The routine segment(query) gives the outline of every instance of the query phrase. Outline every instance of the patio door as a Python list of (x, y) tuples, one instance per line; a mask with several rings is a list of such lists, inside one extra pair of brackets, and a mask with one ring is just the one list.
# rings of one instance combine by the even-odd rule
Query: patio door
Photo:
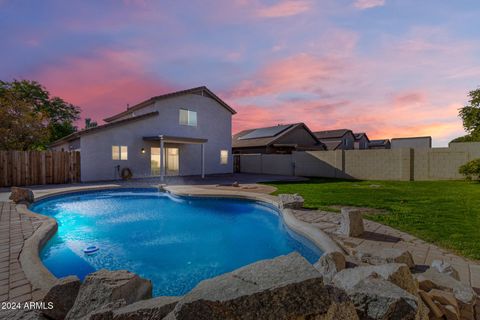
[[(164, 150), (164, 157), (165, 171), (167, 176), (175, 176), (179, 174), (179, 148), (166, 147)], [(151, 147), (151, 175), (157, 176), (160, 175), (160, 147)]]

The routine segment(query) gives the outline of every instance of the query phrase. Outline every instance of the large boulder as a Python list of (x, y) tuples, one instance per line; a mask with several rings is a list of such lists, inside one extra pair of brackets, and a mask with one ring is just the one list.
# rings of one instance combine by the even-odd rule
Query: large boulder
[(363, 247), (354, 251), (354, 256), (362, 262), (374, 265), (379, 265), (389, 263), (402, 263), (406, 264), (409, 268), (413, 268), (415, 265), (412, 255), (409, 251), (396, 248), (380, 248), (371, 246), (369, 247)]
[(356, 237), (360, 236), (364, 233), (363, 216), (363, 212), (357, 209), (347, 208), (341, 208), (341, 214), (340, 227), (338, 231), (340, 234), (351, 237)]
[(376, 277), (388, 281), (413, 295), (417, 295), (417, 284), (409, 269), (405, 264), (392, 263), (390, 264), (371, 266), (362, 266), (343, 270), (336, 274), (333, 279), (333, 284), (338, 287), (347, 291), (352, 288), (365, 279), (372, 277)]
[(460, 281), (460, 279), (458, 271), (449, 263), (443, 260), (433, 260), (431, 264), (431, 268), (435, 269), (439, 272), (450, 276), (459, 281)]
[(343, 290), (324, 285), (320, 274), (302, 257), (297, 252), (274, 259), (261, 261), (220, 276), (200, 282), (194, 289), (178, 302), (174, 310), (164, 319), (194, 319), (198, 320), (223, 319), (317, 319), (358, 319), (353, 305)]
[(389, 319), (408, 320), (424, 320), (428, 319), (428, 312), (419, 297), (415, 296), (387, 281), (379, 278), (370, 277), (360, 281), (354, 286), (347, 290), (348, 295), (354, 304), (360, 319), (370, 320), (377, 319), (385, 320)]
[(0, 309), (0, 319), (3, 320), (49, 320), (49, 318), (46, 318), (39, 310), (27, 309), (23, 308), (25, 309)]
[(27, 188), (13, 187), (11, 187), (11, 194), (9, 198), (11, 200), (15, 203), (24, 203), (28, 204), (34, 202), (34, 196), (33, 191)]
[(280, 198), (280, 202), (281, 208), (296, 209), (300, 209), (303, 207), (304, 203), (304, 198), (297, 194), (281, 194), (277, 196)]
[(460, 315), (462, 319), (474, 319), (474, 307), (476, 302), (477, 296), (473, 289), (450, 276), (439, 272), (435, 268), (430, 268), (426, 271), (416, 275), (420, 288), (425, 291), (430, 291), (433, 289), (437, 289), (453, 293), (453, 295), (457, 301), (460, 311)]
[(181, 297), (160, 296), (155, 298), (144, 300), (128, 305), (119, 306), (111, 305), (103, 309), (92, 312), (89, 316), (88, 320), (123, 320), (146, 319), (162, 319), (170, 313), (181, 298)]
[(182, 297), (171, 297), (163, 296), (155, 298), (141, 301), (134, 303), (113, 311), (112, 318), (114, 320), (148, 319), (162, 319), (173, 310), (176, 305), (181, 298)]
[(315, 269), (317, 269), (322, 276), (324, 283), (330, 283), (335, 275), (342, 270), (346, 268), (346, 260), (344, 255), (340, 252), (329, 252), (331, 253), (326, 253), (322, 255), (318, 261), (314, 265)]
[(76, 298), (78, 294), (81, 284), (79, 279), (75, 276), (69, 276), (64, 278), (59, 279), (55, 285), (49, 290), (43, 299), (44, 303), (52, 303), (54, 307), (52, 309), (48, 309), (42, 310), (43, 314), (54, 320), (64, 320), (67, 314), (74, 304)]
[(65, 319), (77, 319), (86, 318), (91, 313), (105, 308), (109, 309), (111, 305), (118, 305), (130, 304), (145, 299), (151, 298), (152, 294), (152, 285), (150, 281), (142, 278), (135, 274), (125, 270), (114, 271), (100, 270), (88, 275), (81, 286), (77, 297), (73, 306)]

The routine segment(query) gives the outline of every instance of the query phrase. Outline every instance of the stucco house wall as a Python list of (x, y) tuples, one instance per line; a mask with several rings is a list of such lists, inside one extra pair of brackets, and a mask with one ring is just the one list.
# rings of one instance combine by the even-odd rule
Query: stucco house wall
[(369, 140), (368, 140), (366, 136), (363, 135), (360, 139), (356, 139), (354, 142), (354, 149), (361, 150), (368, 149)]
[(287, 134), (281, 137), (276, 141), (275, 140), (275, 144), (297, 144), (301, 146), (315, 146), (318, 144), (318, 140), (312, 137), (312, 136), (304, 127), (300, 126), (291, 131)]
[[(151, 175), (150, 168), (150, 146), (159, 147), (159, 142), (144, 141), (142, 137), (163, 135), (170, 136), (209, 139), (205, 146), (205, 174), (231, 173), (233, 169), (231, 150), (231, 124), (232, 114), (215, 100), (207, 97), (195, 94), (187, 94), (157, 101), (148, 106), (136, 111), (133, 115), (123, 117), (122, 119), (157, 111), (158, 115), (87, 133), (80, 137), (81, 157), (81, 169), (82, 181), (109, 180), (118, 178), (117, 164), (122, 168), (127, 167), (132, 170), (134, 177), (146, 177)], [(201, 144), (182, 144), (174, 145), (166, 143), (165, 147), (179, 147), (179, 175), (197, 175), (201, 173)], [(179, 112), (181, 108), (197, 112), (197, 126), (179, 125)], [(112, 160), (112, 145), (128, 146), (128, 160)], [(220, 164), (220, 150), (229, 150), (228, 164)], [(141, 148), (145, 148), (145, 153), (141, 153)]]
[(391, 149), (404, 148), (412, 148), (416, 149), (421, 148), (431, 148), (432, 146), (432, 138), (428, 136), (429, 137), (421, 137), (399, 138), (392, 138), (391, 141)]

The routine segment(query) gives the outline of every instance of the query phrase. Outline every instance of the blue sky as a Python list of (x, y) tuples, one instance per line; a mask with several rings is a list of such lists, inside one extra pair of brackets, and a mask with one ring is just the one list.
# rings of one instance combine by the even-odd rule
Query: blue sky
[(234, 131), (254, 127), (293, 122), (304, 122), (313, 130), (344, 128), (367, 132), (371, 138), (387, 138), (417, 135), (433, 135), (435, 145), (446, 145), (452, 138), (464, 134), (460, 120), (457, 116), (458, 109), (466, 103), (468, 92), (480, 86), (480, 5), (479, 1), (341, 0), (297, 0), (263, 1), (259, 0), (199, 1), (0, 1), (0, 27), (3, 31), (0, 65), (1, 80), (30, 79), (41, 81), (52, 93), (82, 107), (82, 116), (100, 120), (142, 100), (168, 91), (206, 85), (239, 112), (234, 118)]

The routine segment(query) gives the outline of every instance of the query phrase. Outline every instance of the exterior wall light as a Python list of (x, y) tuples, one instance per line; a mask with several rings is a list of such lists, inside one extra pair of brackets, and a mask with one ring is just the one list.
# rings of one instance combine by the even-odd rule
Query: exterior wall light
[(145, 148), (142, 148), (141, 151), (142, 154), (145, 154), (146, 152)]

